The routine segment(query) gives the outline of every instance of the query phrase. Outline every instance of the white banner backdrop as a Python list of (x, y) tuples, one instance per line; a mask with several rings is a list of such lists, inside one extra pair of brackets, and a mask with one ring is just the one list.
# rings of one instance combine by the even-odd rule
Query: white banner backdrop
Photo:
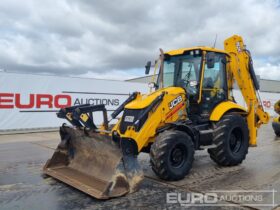
[[(279, 99), (280, 101), (280, 93), (264, 92), (260, 92), (260, 96), (262, 101), (263, 106), (266, 112), (267, 112), (272, 116), (270, 117), (277, 116), (277, 115), (274, 111), (274, 105)], [(233, 94), (235, 99), (237, 102), (238, 103), (243, 106), (246, 107), (246, 104), (244, 100), (240, 91), (241, 90), (233, 90)]]
[[(79, 78), (52, 76), (21, 74), (0, 72), (0, 132), (3, 131), (18, 129), (33, 129), (58, 127), (67, 120), (57, 118), (56, 113), (60, 108), (66, 105), (69, 106), (89, 103), (90, 104), (105, 104), (109, 114), (125, 101), (130, 94), (136, 91), (147, 93), (149, 89), (147, 84), (135, 83), (121, 81)], [(100, 114), (96, 113), (95, 118), (97, 124), (103, 120), (101, 113)]]
[[(144, 93), (149, 91), (148, 85), (143, 83), (134, 83), (121, 81), (66, 77), (22, 74), (0, 72), (0, 132), (9, 130), (28, 129), (53, 128), (59, 126), (67, 120), (57, 118), (56, 113), (61, 107), (83, 104), (105, 104), (109, 114), (119, 106), (132, 92), (137, 91)], [(273, 106), (276, 101), (280, 99), (280, 93), (274, 93), (262, 92), (261, 96), (264, 107), (272, 116), (276, 115), (273, 110)], [(234, 95), (237, 102), (245, 107), (245, 104), (240, 92), (234, 89)], [(94, 115), (97, 124), (102, 121), (102, 113)]]

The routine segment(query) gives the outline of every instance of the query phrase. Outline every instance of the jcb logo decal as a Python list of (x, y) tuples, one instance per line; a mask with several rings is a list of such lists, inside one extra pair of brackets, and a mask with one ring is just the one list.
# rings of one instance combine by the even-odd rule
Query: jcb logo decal
[(183, 101), (182, 96), (178, 96), (178, 97), (174, 99), (174, 100), (170, 102), (169, 107), (171, 109), (172, 109), (181, 102)]

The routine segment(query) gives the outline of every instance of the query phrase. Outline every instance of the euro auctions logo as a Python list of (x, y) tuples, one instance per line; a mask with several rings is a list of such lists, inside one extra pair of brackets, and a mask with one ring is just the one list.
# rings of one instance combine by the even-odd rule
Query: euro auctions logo
[(182, 206), (190, 206), (199, 204), (203, 204), (207, 205), (212, 204), (217, 204), (218, 200), (218, 196), (217, 193), (204, 193), (206, 194), (198, 193), (167, 193), (166, 196), (166, 200), (167, 204), (174, 204), (178, 203)]
[(72, 99), (70, 95), (64, 94), (59, 94), (55, 95), (49, 94), (35, 94), (23, 95), (19, 93), (0, 93), (0, 109), (32, 109), (37, 108), (35, 109), (46, 108), (50, 109), (53, 108), (62, 108), (66, 107), (71, 106), (72, 102)]
[(217, 190), (203, 193), (187, 192), (182, 192), (178, 193), (174, 192), (168, 193), (166, 195), (166, 204), (178, 204), (183, 207), (196, 206), (206, 207), (207, 206), (228, 206), (226, 207), (232, 206), (236, 206), (241, 204), (245, 206), (254, 207), (252, 208), (259, 207), (276, 207), (275, 200), (275, 194), (278, 192), (273, 189), (271, 190)]

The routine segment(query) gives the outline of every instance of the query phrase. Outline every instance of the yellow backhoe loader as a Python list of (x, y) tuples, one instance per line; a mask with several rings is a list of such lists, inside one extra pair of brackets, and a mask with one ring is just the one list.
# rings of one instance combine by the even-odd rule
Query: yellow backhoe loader
[[(195, 150), (207, 148), (211, 159), (219, 165), (224, 166), (233, 166), (241, 163), (247, 155), (248, 147), (257, 145), (257, 128), (269, 121), (269, 115), (264, 111), (258, 93), (259, 85), (254, 72), (251, 55), (245, 46), (241, 37), (234, 35), (224, 41), (224, 50), (207, 47), (196, 47), (179, 49), (166, 52), (160, 51), (160, 55), (155, 64), (155, 75), (158, 75), (156, 81), (149, 84), (152, 90), (150, 94), (133, 93), (120, 107), (111, 114), (112, 119), (121, 116), (117, 123), (110, 129), (108, 124), (107, 113), (104, 105), (85, 105), (63, 108), (57, 113), (58, 117), (68, 120), (72, 126), (63, 125), (60, 129), (61, 141), (51, 159), (47, 161), (43, 171), (47, 174), (99, 199), (106, 199), (120, 196), (135, 191), (143, 178), (143, 173), (137, 159), (138, 153), (145, 152), (150, 153), (150, 161), (152, 169), (157, 176), (164, 180), (172, 181), (183, 179), (191, 169), (194, 158)], [(232, 93), (234, 80), (239, 87), (246, 103), (246, 107), (237, 104)], [(98, 128), (94, 123), (92, 114), (97, 111), (103, 111), (104, 123)], [(150, 73), (151, 61), (146, 64), (146, 74)]]
[[(272, 126), (276, 136), (280, 136), (280, 116), (278, 116), (274, 118), (273, 119)], [(280, 100), (278, 100), (274, 105), (274, 111), (279, 115), (280, 115)]]

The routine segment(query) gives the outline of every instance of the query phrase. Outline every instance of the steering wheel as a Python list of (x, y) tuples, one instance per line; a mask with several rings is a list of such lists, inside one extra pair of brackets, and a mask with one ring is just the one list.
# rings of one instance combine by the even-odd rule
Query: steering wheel
[(195, 85), (190, 85), (191, 83), (191, 81), (187, 81), (183, 79), (180, 81), (180, 86), (184, 88), (187, 92), (188, 94), (192, 95), (196, 95), (197, 93), (197, 89)]
[(196, 95), (197, 93), (197, 88), (194, 86), (187, 85), (186, 88), (187, 93), (189, 93), (191, 95)]

